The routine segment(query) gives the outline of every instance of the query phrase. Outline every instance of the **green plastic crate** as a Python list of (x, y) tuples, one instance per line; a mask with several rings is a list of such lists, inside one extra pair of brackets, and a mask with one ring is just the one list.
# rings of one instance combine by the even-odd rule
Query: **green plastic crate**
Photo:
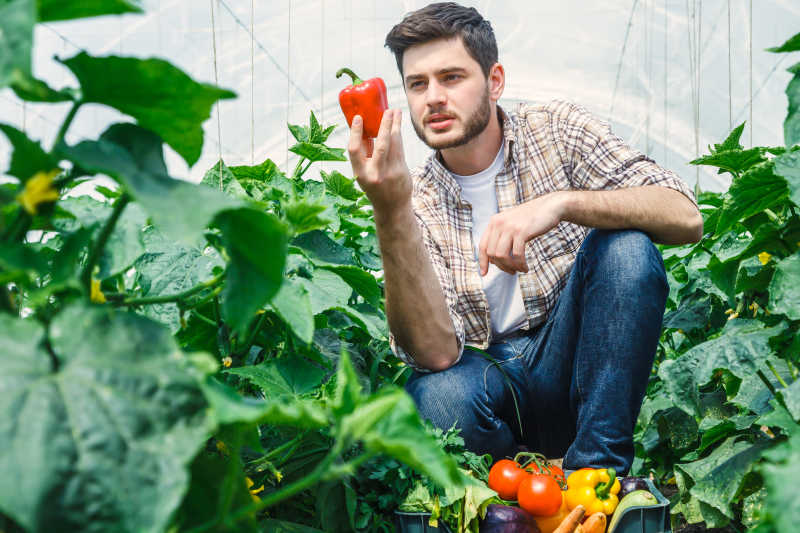
[[(649, 491), (655, 496), (659, 503), (653, 506), (643, 507), (632, 507), (625, 510), (621, 516), (614, 533), (672, 533), (670, 522), (670, 509), (669, 502), (658, 490), (649, 479), (645, 479)], [(439, 527), (431, 527), (428, 523), (431, 513), (411, 513), (396, 511), (395, 515), (396, 529), (397, 533), (452, 533), (449, 527), (440, 520)]]

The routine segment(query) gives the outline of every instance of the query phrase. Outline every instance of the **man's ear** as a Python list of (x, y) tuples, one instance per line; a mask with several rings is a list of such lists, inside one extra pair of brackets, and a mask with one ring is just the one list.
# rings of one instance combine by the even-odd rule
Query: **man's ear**
[(487, 80), (490, 97), (493, 101), (499, 100), (504, 90), (505, 82), (505, 74), (503, 66), (499, 63), (495, 63), (490, 69)]

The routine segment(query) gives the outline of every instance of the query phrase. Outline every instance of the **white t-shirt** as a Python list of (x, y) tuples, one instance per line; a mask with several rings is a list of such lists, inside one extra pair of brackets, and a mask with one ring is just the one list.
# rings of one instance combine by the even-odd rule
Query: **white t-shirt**
[[(509, 275), (490, 262), (487, 274), (482, 277), (483, 288), (489, 304), (492, 336), (496, 338), (512, 333), (527, 323), (527, 315), (517, 275)], [(502, 144), (494, 161), (487, 169), (470, 176), (453, 175), (460, 187), (462, 199), (472, 205), (472, 227), (473, 245), (476, 262), (478, 259), (478, 247), (483, 233), (493, 215), (498, 213), (498, 208), (495, 185), (495, 178), (502, 169), (504, 161), (504, 148)]]

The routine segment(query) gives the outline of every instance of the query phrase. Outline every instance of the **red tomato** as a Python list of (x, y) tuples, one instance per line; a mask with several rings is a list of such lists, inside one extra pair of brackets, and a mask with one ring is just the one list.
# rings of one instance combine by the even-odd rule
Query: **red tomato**
[[(551, 464), (547, 464), (550, 471), (549, 474), (552, 477), (560, 484), (566, 485), (566, 478), (564, 473), (562, 469), (558, 466)], [(528, 470), (534, 473), (539, 473), (548, 475), (547, 469), (543, 467), (539, 467), (536, 463), (532, 463), (527, 466)]]
[(498, 493), (499, 497), (505, 500), (516, 500), (518, 488), (523, 479), (529, 475), (520, 465), (513, 461), (508, 459), (503, 459), (496, 462), (490, 470), (488, 480), (488, 487)]
[(554, 478), (544, 474), (533, 474), (522, 480), (518, 488), (517, 499), (521, 508), (536, 516), (550, 516), (557, 513), (562, 503), (562, 494), (561, 489), (558, 483)]

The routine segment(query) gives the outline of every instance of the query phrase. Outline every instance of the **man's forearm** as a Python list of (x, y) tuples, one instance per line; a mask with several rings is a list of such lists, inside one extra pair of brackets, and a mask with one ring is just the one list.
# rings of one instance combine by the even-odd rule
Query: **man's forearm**
[(384, 272), (387, 320), (397, 342), (419, 365), (432, 370), (440, 370), (451, 366), (458, 356), (457, 340), (444, 295), (423, 242), (422, 234), (411, 207), (394, 212), (390, 217), (383, 217), (376, 213), (376, 226), (380, 244)]
[(584, 226), (603, 229), (639, 229), (649, 234), (654, 241), (665, 244), (681, 244), (699, 241), (702, 236), (703, 218), (691, 201), (678, 191), (660, 186), (643, 186), (615, 190), (593, 191), (563, 191), (556, 193), (561, 204), (561, 219)]

